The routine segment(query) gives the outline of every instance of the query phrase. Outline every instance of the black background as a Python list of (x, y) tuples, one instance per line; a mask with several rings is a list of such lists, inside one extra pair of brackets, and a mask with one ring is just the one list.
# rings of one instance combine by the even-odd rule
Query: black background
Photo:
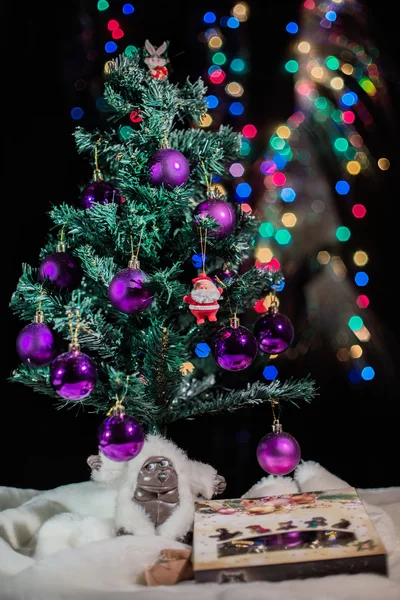
[[(7, 304), (19, 278), (22, 261), (36, 266), (39, 250), (44, 244), (49, 225), (46, 213), (52, 204), (76, 198), (78, 186), (90, 176), (89, 167), (76, 155), (72, 137), (75, 124), (68, 113), (73, 105), (81, 104), (90, 113), (83, 124), (89, 128), (97, 124), (99, 117), (90, 94), (79, 98), (73, 84), (79, 77), (102, 79), (104, 28), (97, 25), (100, 17), (95, 8), (97, 2), (73, 2), (58, 4), (50, 3), (9, 3), (2, 9), (6, 43), (2, 55), (3, 194), (1, 208), (3, 239), (3, 263), (6, 267), (2, 289), (2, 314), (5, 332), (2, 345), (2, 403), (0, 437), (0, 484), (45, 489), (88, 478), (86, 456), (97, 451), (95, 433), (102, 417), (73, 411), (56, 411), (50, 400), (6, 380), (17, 363), (15, 338), (22, 325), (12, 315)], [(299, 361), (292, 361), (284, 376), (299, 377), (311, 373), (319, 389), (319, 396), (310, 406), (285, 411), (284, 428), (298, 438), (304, 459), (316, 461), (357, 487), (380, 487), (400, 484), (398, 423), (400, 398), (397, 375), (389, 376), (378, 366), (376, 379), (366, 386), (351, 387), (334, 355), (327, 345)], [(227, 498), (241, 494), (264, 475), (255, 458), (255, 448), (260, 438), (271, 429), (270, 410), (260, 407), (235, 413), (181, 422), (170, 428), (169, 435), (195, 458), (212, 463), (228, 479)], [(282, 73), (282, 62), (288, 51), (288, 36), (285, 32), (286, 23), (297, 18), (299, 2), (250, 1), (251, 18), (247, 26), (252, 69), (248, 83), (249, 101), (247, 109), (250, 121), (260, 128), (283, 121), (293, 110), (292, 79)], [(384, 331), (390, 331), (387, 341), (396, 368), (400, 366), (397, 356), (399, 318), (398, 299), (394, 287), (398, 280), (398, 220), (398, 156), (396, 144), (400, 129), (394, 129), (388, 152), (392, 165), (361, 232), (369, 244), (371, 281), (369, 294)], [(181, 82), (189, 73), (192, 80), (203, 74), (208, 63), (205, 49), (197, 40), (203, 14), (208, 10), (228, 14), (233, 2), (139, 0), (135, 3), (136, 13), (129, 40), (139, 47), (147, 37), (156, 45), (169, 38), (174, 70), (172, 78)], [(385, 74), (396, 115), (399, 91), (397, 27), (399, 8), (389, 10), (386, 2), (367, 2), (372, 36), (381, 52)], [(82, 18), (93, 17), (93, 38), (88, 42), (82, 42)], [(88, 62), (86, 55), (87, 50), (98, 51), (98, 58)]]

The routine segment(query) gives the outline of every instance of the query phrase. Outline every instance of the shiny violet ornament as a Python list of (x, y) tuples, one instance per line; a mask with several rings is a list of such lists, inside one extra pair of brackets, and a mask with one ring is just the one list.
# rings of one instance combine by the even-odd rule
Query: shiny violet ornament
[(169, 148), (165, 148), (157, 151), (151, 158), (149, 162), (149, 179), (151, 184), (157, 187), (163, 185), (170, 189), (185, 184), (189, 177), (190, 171), (189, 163), (183, 154), (176, 150)]
[(143, 429), (139, 422), (127, 415), (123, 413), (113, 415), (105, 419), (98, 429), (97, 437), (99, 450), (108, 458), (117, 462), (127, 461), (138, 455), (142, 449), (145, 437)]
[(233, 278), (237, 277), (237, 273), (231, 269), (228, 265), (224, 265), (220, 268), (216, 269), (208, 274), (215, 284), (218, 285), (219, 281), (222, 281), (223, 283), (229, 279), (233, 279)]
[(16, 342), (16, 349), (20, 360), (34, 367), (41, 367), (49, 365), (57, 355), (57, 350), (55, 338), (53, 333), (49, 326), (43, 320), (43, 315), (42, 311), (38, 310), (35, 317), (35, 322), (29, 324), (22, 329), (18, 335)]
[(101, 180), (99, 181), (93, 181), (86, 186), (81, 193), (80, 198), (80, 204), (83, 209), (92, 208), (95, 203), (106, 204), (114, 202), (118, 203), (120, 200), (120, 196), (114, 187), (109, 183)]
[(218, 224), (218, 228), (214, 230), (209, 230), (208, 235), (217, 239), (222, 239), (228, 237), (233, 231), (236, 225), (236, 214), (234, 209), (231, 204), (221, 199), (210, 198), (196, 206), (194, 213), (194, 220), (197, 225), (201, 225), (201, 221), (205, 218), (213, 218)]
[(235, 317), (230, 319), (230, 325), (222, 328), (215, 335), (213, 341), (212, 353), (214, 358), (220, 367), (229, 371), (240, 371), (249, 367), (257, 356), (258, 348), (256, 340), (253, 335), (247, 328), (240, 326), (239, 320)]
[(150, 291), (142, 286), (142, 283), (148, 280), (148, 275), (140, 269), (140, 264), (138, 260), (131, 260), (128, 267), (117, 273), (112, 279), (109, 286), (108, 293), (109, 298), (113, 306), (122, 312), (129, 314), (135, 314), (145, 310), (153, 303), (153, 297)]
[(39, 269), (39, 279), (43, 283), (47, 278), (58, 287), (70, 290), (76, 289), (80, 284), (83, 274), (81, 269), (80, 262), (77, 258), (66, 252), (66, 248), (65, 243), (59, 242), (56, 252), (48, 255), (42, 262)]
[(282, 425), (278, 421), (273, 424), (273, 431), (262, 438), (257, 447), (257, 459), (259, 464), (263, 470), (272, 475), (277, 475), (282, 476), (292, 472), (299, 464), (301, 457), (301, 449), (296, 439), (288, 433), (282, 431)]
[(69, 351), (58, 356), (52, 363), (50, 367), (50, 383), (58, 395), (67, 400), (78, 401), (83, 399), (90, 395), (96, 384), (97, 380), (97, 369), (93, 360), (87, 355), (81, 352), (78, 345), (74, 345), (70, 344)]
[(277, 307), (271, 305), (267, 313), (259, 318), (255, 323), (253, 331), (261, 350), (266, 353), (273, 354), (279, 354), (285, 351), (293, 341), (294, 335), (294, 329), (292, 324), (288, 317), (278, 312)]

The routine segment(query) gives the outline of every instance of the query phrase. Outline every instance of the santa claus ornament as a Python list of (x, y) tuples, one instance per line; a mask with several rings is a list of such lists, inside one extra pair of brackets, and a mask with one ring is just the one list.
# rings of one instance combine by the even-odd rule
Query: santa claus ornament
[(192, 278), (193, 288), (189, 295), (184, 296), (183, 301), (189, 304), (189, 309), (196, 319), (196, 323), (199, 325), (204, 324), (207, 319), (210, 322), (217, 322), (217, 313), (220, 307), (218, 302), (221, 296), (223, 289), (216, 286), (212, 279), (203, 272), (197, 277), (193, 279)]
[(119, 535), (129, 534), (134, 535), (157, 535), (172, 539), (188, 541), (193, 526), (194, 516), (194, 505), (198, 498), (211, 499), (214, 495), (223, 493), (225, 486), (225, 480), (212, 466), (188, 459), (186, 454), (171, 441), (159, 435), (147, 435), (141, 452), (130, 460), (125, 462), (117, 462), (110, 460), (102, 453), (88, 458), (88, 463), (92, 469), (91, 478), (95, 481), (111, 484), (117, 488), (115, 523)]

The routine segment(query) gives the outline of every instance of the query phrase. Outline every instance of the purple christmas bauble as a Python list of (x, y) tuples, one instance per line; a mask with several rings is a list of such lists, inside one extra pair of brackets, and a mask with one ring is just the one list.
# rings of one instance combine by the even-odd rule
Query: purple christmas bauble
[(213, 340), (213, 344), (212, 353), (216, 361), (221, 368), (230, 371), (239, 371), (244, 369), (251, 365), (257, 355), (258, 349), (256, 340), (251, 332), (247, 328), (240, 326), (235, 327), (227, 326), (219, 330), (216, 334)]
[(209, 273), (208, 274), (208, 275), (217, 286), (217, 288), (219, 284), (218, 279), (223, 282), (224, 282), (237, 276), (236, 272), (227, 267), (222, 267), (220, 268), (215, 270)]
[(82, 273), (79, 260), (77, 258), (66, 252), (56, 252), (47, 256), (40, 265), (39, 274), (40, 281), (42, 282), (47, 278), (60, 288), (65, 288), (72, 290), (78, 287), (82, 278)]
[(279, 354), (285, 351), (292, 342), (294, 337), (294, 329), (292, 324), (288, 317), (278, 312), (270, 311), (258, 319), (254, 326), (254, 334), (261, 350), (266, 353), (273, 354)]
[(120, 197), (116, 190), (110, 183), (103, 181), (93, 181), (84, 188), (80, 196), (80, 203), (83, 209), (92, 208), (94, 203), (106, 204), (119, 201)]
[(146, 289), (142, 286), (142, 282), (146, 281), (149, 277), (140, 269), (128, 267), (117, 273), (113, 278), (110, 283), (108, 291), (109, 298), (114, 307), (123, 312), (129, 314), (134, 314), (143, 311), (149, 307), (153, 301), (153, 297), (150, 291)]
[(106, 419), (100, 426), (97, 433), (99, 449), (102, 453), (110, 459), (119, 462), (130, 460), (140, 453), (143, 446), (145, 437), (143, 429), (139, 422), (133, 418), (124, 414), (119, 415), (114, 415)]
[(50, 383), (59, 396), (67, 400), (80, 400), (89, 396), (95, 386), (97, 379), (97, 369), (93, 360), (88, 355), (76, 350), (60, 354), (52, 363), (50, 367)]
[(57, 355), (56, 341), (52, 331), (46, 323), (40, 322), (34, 322), (24, 327), (17, 336), (16, 345), (16, 350), (21, 361), (25, 362), (34, 367), (40, 367), (49, 365)]
[(257, 460), (262, 469), (268, 473), (274, 475), (285, 475), (293, 471), (300, 462), (301, 454), (300, 446), (295, 438), (286, 432), (271, 432), (262, 438), (257, 447)]
[(234, 208), (226, 201), (219, 199), (207, 199), (207, 200), (199, 204), (194, 211), (194, 220), (196, 224), (200, 225), (202, 218), (213, 218), (219, 225), (218, 229), (208, 232), (208, 235), (217, 239), (221, 239), (230, 235), (233, 231), (236, 225), (236, 214)]
[(190, 173), (190, 169), (188, 161), (182, 153), (173, 149), (168, 148), (158, 150), (152, 157), (149, 162), (149, 179), (151, 184), (157, 187), (163, 185), (171, 189), (186, 183)]

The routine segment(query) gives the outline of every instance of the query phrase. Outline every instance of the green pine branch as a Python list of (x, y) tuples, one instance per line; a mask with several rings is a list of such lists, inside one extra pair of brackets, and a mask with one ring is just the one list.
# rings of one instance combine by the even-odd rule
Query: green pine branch
[(310, 402), (316, 395), (315, 382), (307, 377), (296, 381), (291, 379), (283, 383), (276, 380), (269, 384), (258, 382), (251, 384), (247, 384), (246, 388), (227, 391), (221, 391), (215, 387), (209, 389), (204, 393), (193, 397), (177, 398), (177, 402), (172, 405), (168, 414), (168, 422), (172, 422), (178, 419), (187, 418), (212, 413), (231, 412), (248, 406), (261, 404), (275, 399), (279, 401), (289, 402), (298, 407), (297, 400), (301, 399), (305, 402)]

